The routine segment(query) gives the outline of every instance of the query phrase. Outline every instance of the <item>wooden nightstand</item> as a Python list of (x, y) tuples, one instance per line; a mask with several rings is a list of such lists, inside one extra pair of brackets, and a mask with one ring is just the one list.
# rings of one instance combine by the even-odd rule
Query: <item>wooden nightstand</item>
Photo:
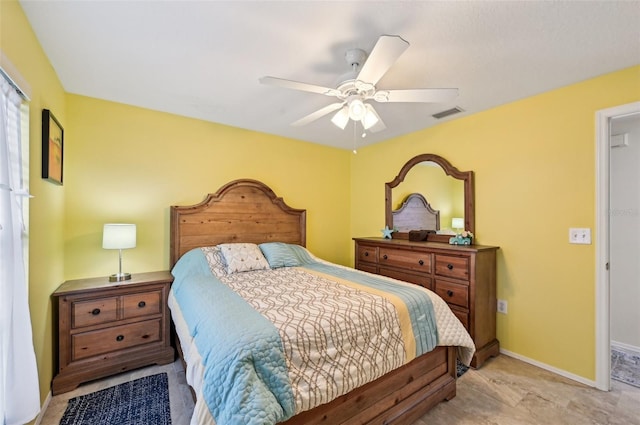
[(74, 389), (81, 383), (151, 364), (166, 364), (174, 361), (174, 351), (170, 344), (170, 315), (167, 305), (167, 296), (174, 277), (167, 271), (133, 274), (131, 281), (109, 282), (108, 277), (72, 280), (64, 282), (52, 295), (57, 302), (58, 350), (58, 371), (53, 380), (52, 391), (54, 395)]

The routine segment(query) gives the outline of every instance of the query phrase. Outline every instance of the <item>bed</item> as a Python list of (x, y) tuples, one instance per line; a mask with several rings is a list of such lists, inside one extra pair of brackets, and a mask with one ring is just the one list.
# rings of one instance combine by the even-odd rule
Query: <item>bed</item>
[(397, 210), (392, 211), (393, 219), (393, 225), (396, 230), (400, 232), (408, 232), (414, 230), (429, 230), (436, 231), (440, 230), (440, 211), (434, 210), (423, 195), (419, 193), (411, 193), (405, 199)]
[[(456, 357), (468, 364), (475, 349), (472, 340), (443, 301), (431, 292), (410, 284), (329, 263), (316, 257), (306, 249), (306, 211), (290, 207), (268, 187), (259, 181), (244, 179), (228, 183), (196, 205), (171, 207), (171, 236), (170, 259), (175, 279), (169, 298), (178, 351), (185, 364), (186, 378), (196, 398), (191, 424), (278, 423), (287, 425), (372, 423), (411, 424), (438, 402), (453, 398), (456, 393)], [(344, 334), (321, 339), (325, 357), (307, 353), (307, 343), (300, 334), (315, 335), (309, 329), (323, 328), (327, 318), (312, 326), (291, 319), (297, 315), (310, 315), (309, 310), (320, 308), (338, 314), (342, 307), (328, 307), (346, 302), (351, 313)], [(256, 256), (256, 266), (237, 261), (238, 251), (255, 250), (255, 246), (262, 250), (268, 266)], [(355, 313), (369, 303), (376, 306), (365, 315), (373, 317), (377, 331), (368, 329)], [(297, 298), (296, 308), (277, 306), (273, 311), (269, 310), (283, 298)], [(327, 287), (345, 292), (339, 303), (325, 293)], [(430, 330), (417, 330), (416, 321), (433, 322)], [(345, 346), (360, 350), (357, 356), (349, 353)], [(382, 287), (394, 292), (390, 295), (379, 295)], [(310, 363), (323, 364), (316, 369), (308, 367)], [(362, 334), (353, 333), (353, 328), (362, 329)]]

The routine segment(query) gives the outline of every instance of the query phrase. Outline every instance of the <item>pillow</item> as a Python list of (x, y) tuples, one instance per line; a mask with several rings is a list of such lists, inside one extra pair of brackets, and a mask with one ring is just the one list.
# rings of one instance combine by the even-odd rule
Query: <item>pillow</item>
[(202, 247), (201, 249), (205, 256), (209, 265), (210, 271), (217, 277), (226, 276), (227, 274), (225, 261), (220, 251), (219, 246), (212, 246), (208, 247)]
[(227, 274), (257, 270), (262, 270), (269, 269), (269, 265), (261, 251), (256, 244), (248, 243), (232, 243), (230, 244), (222, 244), (218, 245), (221, 253), (225, 261)]
[(288, 244), (280, 242), (273, 242), (269, 243), (265, 243), (258, 245), (272, 269), (284, 267), (293, 267), (301, 265), (301, 263), (293, 250)]

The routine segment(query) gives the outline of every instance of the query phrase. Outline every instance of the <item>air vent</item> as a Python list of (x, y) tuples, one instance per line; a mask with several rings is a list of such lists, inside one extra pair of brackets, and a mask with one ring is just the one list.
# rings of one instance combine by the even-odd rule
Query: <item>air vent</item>
[(445, 117), (459, 113), (465, 111), (459, 107), (454, 107), (454, 108), (437, 113), (432, 115), (434, 118), (439, 119), (445, 118)]

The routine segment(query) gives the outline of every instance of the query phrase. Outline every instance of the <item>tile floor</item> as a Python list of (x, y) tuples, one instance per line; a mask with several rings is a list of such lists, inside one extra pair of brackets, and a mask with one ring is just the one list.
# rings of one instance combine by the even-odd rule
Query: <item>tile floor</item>
[[(458, 380), (457, 396), (450, 401), (441, 403), (417, 421), (414, 425), (522, 425), (536, 424), (553, 425), (577, 424), (640, 425), (640, 389), (617, 381), (612, 381), (612, 392), (602, 392), (507, 356), (503, 355), (489, 361), (479, 370), (471, 369)], [(172, 425), (188, 425), (193, 403), (184, 376), (184, 372), (180, 361), (169, 365), (148, 367), (106, 379), (82, 385), (76, 390), (53, 397), (42, 419), (41, 425), (58, 425), (69, 398), (101, 389), (143, 376), (166, 371), (169, 378)]]

